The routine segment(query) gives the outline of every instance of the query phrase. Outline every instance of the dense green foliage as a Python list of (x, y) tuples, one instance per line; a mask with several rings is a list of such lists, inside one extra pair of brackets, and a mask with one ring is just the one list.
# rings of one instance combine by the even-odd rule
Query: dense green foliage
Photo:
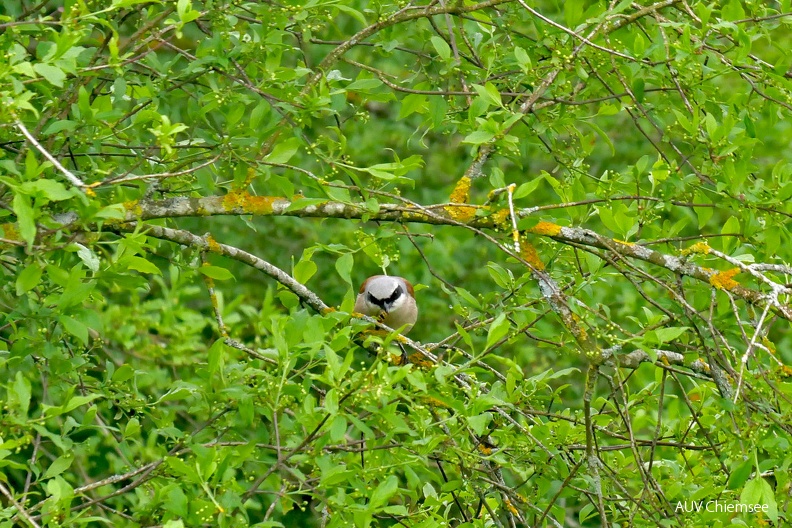
[[(792, 203), (792, 47), (790, 2), (463, 0), (345, 0), (298, 2), (122, 0), (0, 0), (0, 453), (0, 526), (413, 526), (785, 526), (792, 520), (792, 288)], [(370, 332), (372, 323), (350, 314), (360, 281), (384, 270), (413, 281), (422, 315), (405, 346), (412, 364), (398, 365), (392, 338)], [(715, 506), (763, 505), (763, 512), (715, 512)]]

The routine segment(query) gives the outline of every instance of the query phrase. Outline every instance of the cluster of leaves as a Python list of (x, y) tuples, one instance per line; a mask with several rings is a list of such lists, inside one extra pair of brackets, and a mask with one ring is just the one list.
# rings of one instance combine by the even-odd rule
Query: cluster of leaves
[[(504, 0), (436, 2), (338, 0), (308, 2), (0, 0), (0, 492), (0, 526), (94, 526), (670, 526), (783, 525), (792, 519), (792, 370), (789, 294), (792, 178), (792, 12), (789, 1), (531, 2)], [(409, 366), (395, 364), (386, 344), (380, 354), (363, 333), (371, 325), (349, 315), (360, 280), (383, 269), (414, 281), (422, 315), (411, 336), (422, 343)], [(711, 500), (765, 505), (763, 513), (682, 510), (680, 503)], [(266, 266), (282, 269), (336, 310), (326, 310)]]

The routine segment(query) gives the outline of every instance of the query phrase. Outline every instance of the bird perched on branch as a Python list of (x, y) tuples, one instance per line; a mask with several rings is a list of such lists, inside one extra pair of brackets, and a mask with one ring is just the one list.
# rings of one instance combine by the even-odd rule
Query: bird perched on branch
[(353, 311), (376, 318), (381, 322), (405, 335), (411, 330), (417, 319), (418, 311), (412, 284), (404, 278), (396, 276), (375, 275), (370, 277), (362, 283)]

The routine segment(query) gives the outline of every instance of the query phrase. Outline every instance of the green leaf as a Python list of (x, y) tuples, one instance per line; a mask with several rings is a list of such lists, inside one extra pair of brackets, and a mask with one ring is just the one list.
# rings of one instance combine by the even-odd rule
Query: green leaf
[(308, 260), (303, 257), (293, 268), (293, 278), (302, 284), (306, 284), (316, 273), (318, 269), (317, 264), (311, 260)]
[(60, 88), (64, 86), (64, 82), (66, 78), (66, 75), (62, 69), (51, 64), (41, 63), (33, 64), (33, 69), (40, 75), (46, 79), (51, 84)]
[(44, 415), (47, 417), (51, 417), (66, 414), (102, 396), (99, 394), (90, 394), (85, 396), (80, 395), (74, 396), (64, 405), (56, 407), (50, 407), (45, 410)]
[(80, 395), (72, 397), (67, 404), (63, 407), (63, 413), (67, 413), (84, 405), (93, 401), (102, 396), (99, 394), (90, 394), (84, 396)]
[(514, 49), (514, 54), (517, 61), (523, 71), (527, 71), (531, 70), (532, 66), (532, 62), (527, 52), (520, 46), (516, 46)]
[(753, 467), (753, 462), (749, 459), (747, 459), (731, 471), (727, 484), (727, 488), (731, 490), (740, 489), (746, 482), (752, 473)]
[(141, 428), (140, 423), (138, 419), (133, 417), (127, 423), (122, 436), (126, 439), (134, 437), (140, 433)]
[(542, 178), (535, 178), (530, 181), (522, 184), (516, 189), (513, 195), (513, 199), (516, 200), (526, 197), (530, 195), (537, 189), (539, 185), (543, 180)]
[(662, 328), (658, 328), (652, 331), (657, 338), (657, 342), (662, 343), (667, 343), (673, 341), (677, 339), (689, 329), (689, 327), (664, 327)]
[(361, 12), (345, 4), (341, 3), (335, 3), (334, 7), (358, 20), (364, 27), (369, 25), (364, 16)]
[(100, 260), (98, 256), (92, 251), (87, 247), (78, 243), (74, 243), (78, 248), (77, 252), (78, 256), (88, 269), (95, 273), (99, 271), (100, 264)]
[(328, 413), (332, 415), (336, 414), (339, 408), (338, 395), (337, 390), (333, 388), (327, 391), (324, 401), (324, 406)]
[(290, 160), (299, 149), (300, 143), (299, 139), (295, 138), (291, 138), (276, 145), (272, 152), (264, 158), (266, 162), (276, 164), (285, 164)]
[(775, 523), (778, 521), (778, 509), (772, 487), (764, 478), (758, 476), (747, 482), (740, 495), (740, 503), (746, 505), (765, 505), (767, 517)]
[(101, 208), (94, 216), (95, 218), (106, 219), (122, 219), (126, 217), (126, 212), (122, 204), (114, 204)]
[(583, 0), (568, 0), (563, 3), (564, 9), (564, 15), (565, 25), (570, 28), (575, 28), (582, 19), (583, 19), (585, 10)]
[(506, 335), (509, 331), (510, 323), (506, 318), (506, 314), (502, 313), (496, 317), (494, 321), (490, 324), (487, 337), (486, 346), (487, 351)]
[(16, 371), (15, 380), (13, 386), (15, 396), (19, 406), (20, 413), (23, 417), (27, 415), (29, 407), (31, 395), (31, 385), (29, 380), (23, 376), (21, 371)]
[(39, 180), (23, 183), (21, 188), (26, 194), (42, 196), (46, 198), (50, 201), (60, 201), (72, 198), (73, 193), (66, 188), (61, 182), (45, 179), (39, 179)]
[(28, 243), (28, 247), (32, 245), (35, 239), (36, 233), (35, 214), (29, 197), (20, 193), (14, 195), (13, 203), (13, 207), (17, 220), (20, 235), (24, 241)]
[[(730, 216), (726, 222), (725, 221), (721, 229), (721, 234), (741, 234), (742, 232), (740, 221), (736, 216)], [(721, 237), (723, 253), (730, 254), (737, 247), (738, 241), (738, 237)]]
[(81, 341), (83, 345), (87, 345), (89, 341), (89, 329), (84, 323), (75, 319), (65, 315), (61, 315), (58, 319), (59, 322), (68, 333), (76, 337)]
[(218, 372), (222, 372), (222, 366), (225, 349), (225, 344), (222, 339), (218, 339), (209, 348), (207, 357), (208, 359), (208, 369), (211, 374), (217, 374)]
[(215, 280), (227, 280), (234, 279), (233, 275), (230, 271), (225, 268), (220, 267), (211, 265), (203, 265), (198, 268), (199, 272), (204, 275)]
[(69, 452), (62, 455), (53, 461), (47, 469), (45, 473), (41, 478), (44, 479), (49, 479), (61, 474), (70, 467), (75, 458), (74, 453)]
[(502, 106), (501, 95), (497, 88), (491, 82), (487, 82), (484, 86), (473, 83), (473, 87), (481, 98), (488, 102), (490, 105), (500, 107)]
[(433, 46), (437, 52), (440, 57), (444, 60), (449, 60), (451, 56), (451, 49), (445, 40), (438, 36), (433, 36), (430, 40)]
[(343, 415), (336, 415), (332, 421), (329, 430), (330, 440), (333, 442), (338, 442), (344, 439), (347, 431), (348, 425), (346, 420)]
[(344, 282), (350, 285), (352, 284), (351, 273), (354, 263), (353, 253), (345, 253), (339, 257), (336, 261), (335, 266), (336, 270), (341, 278)]
[(721, 8), (721, 14), (724, 20), (729, 21), (741, 20), (745, 18), (745, 12), (739, 0), (732, 0)]
[(161, 275), (161, 272), (158, 267), (149, 261), (144, 258), (136, 256), (128, 256), (127, 259), (127, 269), (134, 270), (143, 273), (155, 274), (156, 275)]
[(427, 96), (422, 94), (407, 94), (401, 101), (401, 107), (400, 107), (398, 119), (403, 119), (414, 113), (418, 113), (420, 114), (425, 113)]
[(42, 274), (42, 270), (37, 263), (34, 262), (26, 267), (17, 277), (16, 284), (16, 292), (17, 296), (20, 296), (34, 288), (39, 284)]
[(371, 92), (372, 91), (383, 86), (382, 81), (376, 78), (365, 78), (361, 79), (358, 79), (347, 86), (347, 90), (354, 91), (365, 93)]
[(375, 509), (379, 508), (383, 505), (395, 494), (398, 489), (398, 478), (394, 475), (390, 475), (386, 480), (380, 483), (371, 495), (370, 508)]
[(493, 133), (484, 131), (476, 131), (466, 136), (463, 140), (463, 143), (477, 145), (489, 142), (496, 136)]
[(486, 412), (481, 414), (474, 416), (467, 417), (467, 421), (469, 425), (478, 436), (482, 435), (488, 430), (488, 426), (492, 419), (492, 413)]

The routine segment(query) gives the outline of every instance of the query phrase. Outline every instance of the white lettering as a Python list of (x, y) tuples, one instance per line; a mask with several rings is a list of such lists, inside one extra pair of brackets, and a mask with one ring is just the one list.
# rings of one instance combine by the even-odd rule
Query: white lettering
[(760, 512), (767, 513), (769, 509), (769, 505), (765, 504), (746, 504), (735, 502), (709, 501), (677, 501), (675, 508), (675, 512), (681, 511), (686, 513), (701, 512), (702, 509), (710, 513), (753, 513)]

